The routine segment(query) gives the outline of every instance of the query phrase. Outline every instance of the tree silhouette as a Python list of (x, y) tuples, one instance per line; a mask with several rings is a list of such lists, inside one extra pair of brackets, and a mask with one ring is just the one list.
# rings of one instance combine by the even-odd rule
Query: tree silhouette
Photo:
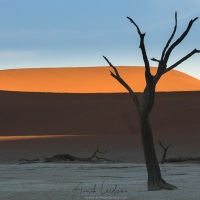
[(200, 50), (195, 49), (183, 57), (175, 63), (168, 67), (168, 61), (171, 54), (174, 49), (182, 42), (189, 32), (193, 24), (198, 18), (195, 18), (190, 21), (185, 31), (181, 35), (181, 36), (172, 43), (172, 39), (173, 39), (177, 29), (177, 12), (175, 12), (175, 24), (174, 29), (165, 46), (162, 52), (160, 59), (153, 58), (150, 60), (157, 62), (158, 66), (156, 74), (154, 75), (151, 74), (149, 61), (146, 50), (144, 41), (145, 33), (142, 33), (138, 25), (129, 17), (127, 17), (130, 21), (136, 28), (140, 38), (140, 47), (145, 67), (145, 75), (146, 85), (144, 89), (142, 101), (140, 102), (136, 94), (125, 81), (120, 75), (116, 67), (112, 65), (112, 64), (104, 55), (103, 57), (114, 71), (110, 71), (113, 78), (114, 78), (122, 85), (127, 89), (131, 96), (138, 112), (139, 116), (140, 125), (143, 148), (145, 160), (148, 176), (148, 190), (171, 189), (176, 189), (176, 186), (169, 184), (163, 180), (160, 169), (155, 150), (154, 146), (153, 137), (151, 126), (149, 122), (149, 116), (152, 110), (154, 104), (156, 85), (162, 76), (163, 75), (173, 69), (192, 56), (196, 53), (200, 53)]

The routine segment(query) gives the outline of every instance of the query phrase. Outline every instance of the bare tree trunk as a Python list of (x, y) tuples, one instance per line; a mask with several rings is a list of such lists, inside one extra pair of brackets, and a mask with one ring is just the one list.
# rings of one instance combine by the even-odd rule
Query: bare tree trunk
[(153, 141), (153, 137), (151, 127), (148, 121), (148, 119), (146, 115), (144, 113), (140, 118), (141, 135), (143, 147), (144, 155), (147, 169), (148, 177), (148, 190), (156, 190), (160, 189), (160, 185), (162, 184), (162, 179), (160, 169), (157, 158), (155, 150)]
[(159, 164), (157, 158), (154, 146), (153, 137), (151, 126), (148, 120), (148, 116), (146, 114), (142, 114), (140, 118), (141, 134), (142, 141), (144, 154), (145, 160), (148, 176), (148, 190), (150, 191), (154, 190), (167, 189), (171, 190), (176, 189), (176, 186), (174, 186), (165, 182), (162, 177)]
[(145, 160), (147, 169), (148, 177), (148, 190), (158, 190), (163, 188), (168, 189), (175, 189), (176, 187), (165, 182), (162, 178), (161, 172), (156, 153), (154, 145), (153, 135), (151, 125), (149, 122), (149, 115), (154, 105), (155, 93), (155, 85), (152, 78), (150, 77), (146, 77), (146, 80), (148, 80), (147, 85), (144, 91), (143, 95), (143, 99), (141, 108), (139, 112), (140, 121), (141, 135), (142, 141)]

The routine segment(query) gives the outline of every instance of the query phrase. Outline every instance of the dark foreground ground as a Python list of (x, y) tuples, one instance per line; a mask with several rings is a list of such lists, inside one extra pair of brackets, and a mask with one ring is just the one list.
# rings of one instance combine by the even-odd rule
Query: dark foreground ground
[[(47, 135), (77, 135), (76, 137), (72, 136), (68, 137), (56, 138), (17, 140), (11, 141), (9, 140), (0, 142), (0, 163), (7, 163), (17, 162), (21, 158), (32, 158), (39, 157), (42, 159), (43, 155), (49, 156), (59, 153), (70, 153), (85, 157), (89, 155), (98, 147), (103, 150), (109, 150), (108, 157), (114, 160), (121, 160), (125, 162), (143, 162), (143, 157), (139, 132), (139, 128), (138, 117), (132, 101), (129, 95), (125, 93), (117, 94), (67, 94), (33, 93), (8, 92), (0, 91), (0, 136)], [(157, 142), (158, 138), (166, 145), (173, 143), (169, 151), (169, 157), (180, 156), (199, 156), (200, 148), (199, 142), (200, 140), (200, 122), (199, 118), (200, 112), (200, 92), (175, 92), (171, 93), (157, 93), (154, 110), (151, 115), (151, 119), (157, 151), (159, 156), (161, 156), (162, 151)], [(142, 95), (138, 94), (139, 98)]]

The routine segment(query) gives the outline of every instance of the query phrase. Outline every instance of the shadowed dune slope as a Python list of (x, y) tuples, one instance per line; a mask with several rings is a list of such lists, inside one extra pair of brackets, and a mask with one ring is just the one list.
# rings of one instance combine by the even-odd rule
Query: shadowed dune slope
[[(65, 94), (43, 93), (9, 92), (1, 91), (0, 94), (0, 136), (19, 135), (70, 135), (74, 134), (78, 135), (113, 134), (137, 134), (139, 131), (139, 126), (138, 117), (130, 95), (127, 93), (101, 94)], [(156, 96), (155, 108), (151, 114), (151, 120), (154, 132), (157, 135), (163, 134), (176, 136), (178, 135), (198, 133), (200, 129), (199, 117), (200, 109), (199, 105), (200, 99), (200, 92), (170, 92), (166, 93), (157, 93)], [(138, 93), (138, 95), (140, 99), (142, 94)]]
[[(1, 70), (0, 73), (0, 90), (15, 91), (41, 92), (76, 93), (102, 93), (127, 92), (114, 78), (110, 76), (110, 67), (80, 67), (78, 68), (61, 68), (23, 69)], [(200, 91), (200, 80), (194, 78), (178, 71), (173, 70), (163, 76), (157, 86), (157, 91)], [(120, 74), (129, 85), (133, 88), (135, 92), (142, 92), (144, 88), (145, 84), (144, 75), (144, 67), (118, 67)], [(152, 68), (151, 70), (154, 75), (157, 68)]]

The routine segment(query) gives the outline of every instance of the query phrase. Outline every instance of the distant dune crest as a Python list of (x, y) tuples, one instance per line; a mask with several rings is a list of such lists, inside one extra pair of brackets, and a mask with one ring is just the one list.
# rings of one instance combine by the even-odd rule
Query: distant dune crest
[[(109, 67), (83, 67), (73, 68), (67, 67), (69, 68), (45, 68), (23, 69), (1, 70), (0, 73), (0, 90), (32, 92), (42, 92), (65, 93), (110, 93), (127, 92), (114, 78), (110, 76), (110, 70), (113, 70)], [(194, 78), (188, 75), (178, 71), (172, 70), (171, 72), (164, 75), (161, 79), (157, 86), (156, 90), (161, 92), (180, 91), (200, 91), (200, 80)], [(121, 66), (117, 67), (120, 74), (127, 83), (132, 87), (135, 92), (142, 92), (145, 86), (144, 71), (144, 67), (134, 67)], [(151, 70), (154, 75), (157, 68), (153, 67), (152, 66)]]

